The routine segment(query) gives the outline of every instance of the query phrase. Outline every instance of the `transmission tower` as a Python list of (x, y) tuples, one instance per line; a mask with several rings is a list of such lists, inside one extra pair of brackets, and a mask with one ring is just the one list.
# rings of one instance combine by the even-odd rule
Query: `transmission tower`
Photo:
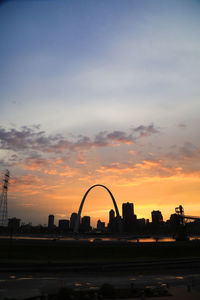
[(0, 198), (0, 226), (7, 226), (8, 217), (7, 206), (7, 198), (8, 184), (10, 175), (8, 170), (5, 171), (2, 187), (2, 192)]

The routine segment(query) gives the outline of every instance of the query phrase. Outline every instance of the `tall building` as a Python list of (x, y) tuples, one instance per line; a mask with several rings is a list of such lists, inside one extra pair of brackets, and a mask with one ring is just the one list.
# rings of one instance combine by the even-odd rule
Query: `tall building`
[(67, 220), (61, 219), (63, 220), (59, 220), (58, 225), (60, 230), (69, 230), (69, 220)]
[(151, 212), (152, 218), (152, 223), (155, 224), (159, 224), (163, 222), (163, 218), (162, 214), (158, 209), (157, 211), (153, 211)]
[(89, 230), (91, 229), (90, 222), (90, 216), (84, 216), (81, 221), (81, 229), (85, 232), (91, 231)]
[(115, 217), (115, 213), (113, 209), (112, 208), (109, 212), (109, 223), (112, 223), (114, 221)]
[(54, 215), (49, 215), (48, 218), (48, 228), (50, 229), (54, 228)]
[(122, 203), (122, 211), (123, 223), (124, 231), (126, 232), (130, 232), (134, 231), (134, 227), (136, 226), (136, 215), (134, 213), (134, 207), (133, 203), (126, 202), (128, 203)]
[(113, 233), (116, 232), (117, 226), (116, 222), (115, 213), (113, 209), (112, 208), (109, 212), (109, 220), (108, 227), (109, 231)]
[(70, 229), (74, 230), (76, 223), (76, 222), (78, 215), (77, 213), (72, 213), (70, 219)]
[(105, 231), (105, 222), (101, 222), (101, 220), (98, 220), (97, 223), (97, 230), (101, 231)]
[(122, 206), (122, 214), (123, 220), (130, 221), (132, 220), (134, 213), (134, 207), (133, 203), (126, 202), (128, 203), (123, 203)]

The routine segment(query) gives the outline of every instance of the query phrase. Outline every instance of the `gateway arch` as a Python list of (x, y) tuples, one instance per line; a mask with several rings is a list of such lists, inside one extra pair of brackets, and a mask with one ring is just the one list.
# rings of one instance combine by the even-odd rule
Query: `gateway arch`
[(75, 224), (74, 233), (78, 233), (79, 231), (79, 226), (81, 214), (84, 203), (86, 198), (88, 194), (93, 188), (97, 187), (101, 187), (107, 190), (113, 202), (117, 218), (117, 221), (120, 234), (122, 231), (122, 223), (121, 218), (119, 214), (119, 210), (118, 209), (117, 204), (113, 195), (109, 189), (104, 185), (100, 184), (96, 184), (92, 186), (86, 191), (85, 195), (84, 195), (79, 208), (77, 219)]

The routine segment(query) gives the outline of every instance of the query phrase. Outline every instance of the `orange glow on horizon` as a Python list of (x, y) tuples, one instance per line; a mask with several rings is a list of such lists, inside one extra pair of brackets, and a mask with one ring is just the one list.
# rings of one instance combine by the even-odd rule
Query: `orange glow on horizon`
[[(161, 177), (157, 176), (131, 179), (132, 178), (118, 178), (117, 180), (111, 176), (105, 176), (103, 174), (97, 179), (99, 183), (105, 184), (110, 189), (114, 196), (118, 205), (119, 210), (121, 214), (122, 203), (127, 202), (133, 202), (136, 215), (140, 218), (151, 219), (151, 210), (161, 210), (166, 221), (174, 211), (175, 207), (180, 204), (184, 206), (187, 214), (191, 214), (200, 215), (200, 210), (194, 208), (199, 204), (200, 184), (200, 176), (197, 174), (179, 174), (169, 177)], [(10, 187), (10, 203), (15, 199), (20, 198), (20, 202), (15, 203), (16, 206), (23, 206), (22, 201), (27, 212), (30, 216), (30, 220), (35, 217), (32, 213), (33, 208), (40, 211), (45, 216), (51, 213), (58, 215), (63, 215), (69, 219), (72, 212), (77, 212), (81, 201), (84, 194), (89, 187), (97, 182), (94, 183), (91, 177), (86, 182), (81, 180), (74, 182), (73, 178), (69, 177), (62, 181), (57, 180), (52, 184), (48, 183), (44, 184), (45, 179), (40, 179), (36, 176), (28, 176), (23, 178), (27, 180), (25, 185), (22, 180), (19, 184), (13, 183)], [(92, 226), (96, 225), (98, 218), (107, 223), (109, 210), (113, 208), (113, 204), (108, 193), (102, 189), (97, 187), (89, 193), (81, 215), (91, 215)]]

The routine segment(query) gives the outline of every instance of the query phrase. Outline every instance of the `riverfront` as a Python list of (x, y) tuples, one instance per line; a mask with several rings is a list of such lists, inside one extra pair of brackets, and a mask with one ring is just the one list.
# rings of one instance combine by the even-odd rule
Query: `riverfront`
[[(200, 241), (196, 240), (181, 242), (155, 242), (135, 243), (122, 240), (117, 241), (109, 240), (104, 241), (96, 240), (92, 242), (88, 239), (82, 240), (30, 239), (21, 237), (20, 239), (0, 239), (0, 275), (1, 285), (4, 291), (2, 295), (14, 299), (16, 294), (22, 299), (43, 299), (43, 294), (48, 295), (48, 299), (65, 299), (63, 298), (49, 298), (53, 295), (59, 295), (62, 289), (69, 289), (73, 293), (89, 293), (98, 291), (104, 283), (110, 284), (119, 293), (123, 291), (123, 300), (128, 291), (135, 290), (141, 293), (142, 290), (149, 289), (155, 291), (164, 289), (171, 293), (170, 299), (180, 299), (198, 299), (199, 295), (200, 277), (199, 273), (200, 263)], [(169, 299), (165, 295), (164, 299)], [(187, 291), (192, 288), (191, 292)]]
[(83, 262), (87, 263), (102, 262), (129, 262), (137, 260), (162, 259), (198, 258), (200, 258), (200, 240), (195, 240), (180, 242), (130, 242), (127, 240), (106, 240), (94, 239), (92, 243), (89, 239), (78, 240), (78, 239), (61, 240), (51, 239), (23, 239), (23, 237), (20, 239), (6, 239), (4, 238), (0, 239), (0, 259), (1, 263), (11, 261), (16, 262), (30, 263), (28, 262), (37, 263), (76, 263)]

